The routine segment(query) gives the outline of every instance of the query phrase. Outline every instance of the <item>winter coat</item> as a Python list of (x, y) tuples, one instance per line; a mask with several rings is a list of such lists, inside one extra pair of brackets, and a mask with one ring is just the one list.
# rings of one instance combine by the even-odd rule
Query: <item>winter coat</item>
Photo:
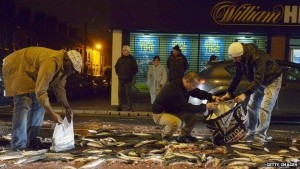
[(253, 44), (242, 44), (244, 51), (244, 55), (243, 53), (241, 63), (236, 63), (235, 66), (236, 73), (235, 73), (229, 86), (228, 92), (232, 94), (235, 91), (241, 80), (244, 74), (247, 78), (250, 83), (251, 81), (250, 87), (249, 85), (247, 89), (243, 93), (247, 95), (251, 95), (253, 93), (258, 89), (260, 85), (267, 85), (271, 84), (274, 80), (282, 74), (282, 71), (280, 67), (273, 58), (272, 58), (266, 53)]
[(138, 71), (138, 68), (136, 60), (132, 55), (127, 56), (123, 56), (123, 54), (117, 61), (117, 63), (115, 65), (115, 70), (119, 80), (122, 83), (127, 83), (132, 82), (132, 80), (134, 76)]
[(160, 64), (157, 67), (153, 65), (150, 66), (148, 70), (147, 77), (147, 84), (150, 90), (151, 101), (152, 105), (154, 101), (156, 97), (156, 96), (161, 89), (165, 84), (167, 80), (167, 74), (164, 66)]

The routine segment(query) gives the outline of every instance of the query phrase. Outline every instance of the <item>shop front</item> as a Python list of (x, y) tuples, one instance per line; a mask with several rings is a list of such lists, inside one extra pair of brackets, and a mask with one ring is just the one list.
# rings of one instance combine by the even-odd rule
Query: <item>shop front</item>
[[(181, 47), (182, 52), (187, 58), (190, 70), (199, 72), (208, 62), (211, 55), (216, 55), (219, 60), (229, 60), (227, 53), (228, 46), (233, 42), (253, 43), (276, 59), (300, 63), (300, 34), (298, 30), (300, 26), (300, 6), (293, 1), (279, 1), (281, 0), (255, 2), (251, 1), (191, 1), (175, 0), (171, 2), (167, 1), (154, 1), (146, 0), (142, 2), (135, 0), (132, 1), (118, 2), (111, 3), (111, 15), (113, 35), (112, 67), (116, 62), (117, 58), (121, 56), (121, 51), (122, 45), (130, 44), (132, 51), (132, 55), (135, 56), (138, 64), (139, 70), (133, 82), (134, 86), (135, 95), (144, 95), (149, 96), (146, 84), (148, 66), (152, 64), (152, 60), (155, 55), (159, 55), (161, 59), (161, 63), (166, 67), (166, 61), (169, 56), (173, 46), (177, 45)], [(112, 83), (112, 105), (117, 105), (117, 87), (118, 81), (115, 73), (113, 70)], [(135, 99), (138, 101), (146, 99)]]

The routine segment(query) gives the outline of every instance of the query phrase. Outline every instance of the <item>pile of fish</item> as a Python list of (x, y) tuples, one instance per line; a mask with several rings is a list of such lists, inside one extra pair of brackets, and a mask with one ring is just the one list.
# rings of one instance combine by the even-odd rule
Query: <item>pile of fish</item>
[[(25, 164), (37, 161), (43, 162), (48, 161), (72, 161), (73, 163), (80, 162), (84, 164), (79, 168), (88, 168), (93, 167), (112, 159), (118, 159), (127, 164), (138, 163), (144, 161), (152, 161), (166, 166), (181, 163), (189, 164), (201, 168), (234, 168), (243, 166), (252, 167), (265, 167), (273, 163), (281, 163), (287, 165), (300, 166), (299, 139), (291, 140), (291, 142), (277, 142), (273, 141), (272, 145), (255, 142), (251, 144), (240, 143), (223, 146), (218, 146), (212, 143), (209, 138), (198, 137), (198, 142), (194, 143), (177, 143), (175, 140), (170, 142), (161, 140), (158, 133), (133, 133), (110, 130), (88, 130), (89, 134), (85, 136), (75, 135), (76, 145), (75, 149), (67, 152), (59, 153), (50, 152), (46, 149), (35, 151), (11, 152), (2, 148), (0, 152), (0, 161), (8, 161), (15, 164)], [(51, 143), (51, 139), (45, 139), (44, 142)], [(275, 151), (274, 147), (280, 148)]]

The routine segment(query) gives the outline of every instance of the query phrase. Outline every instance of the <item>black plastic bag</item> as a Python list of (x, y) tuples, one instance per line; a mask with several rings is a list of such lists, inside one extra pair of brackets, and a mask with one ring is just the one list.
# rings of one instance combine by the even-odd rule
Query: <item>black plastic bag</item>
[(211, 131), (213, 138), (214, 145), (215, 144), (220, 145), (228, 143), (234, 143), (238, 141), (243, 138), (246, 133), (245, 121), (247, 116), (241, 104), (237, 104), (232, 101), (225, 101), (227, 102), (223, 102), (219, 103), (218, 108), (207, 116), (206, 117), (204, 122), (207, 128)]

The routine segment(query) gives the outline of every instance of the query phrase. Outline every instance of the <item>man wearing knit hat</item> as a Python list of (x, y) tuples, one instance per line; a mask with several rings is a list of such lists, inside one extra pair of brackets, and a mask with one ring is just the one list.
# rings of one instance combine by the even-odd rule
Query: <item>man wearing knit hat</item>
[(168, 72), (168, 81), (170, 82), (176, 79), (181, 78), (185, 75), (184, 74), (188, 68), (188, 66), (189, 66), (186, 58), (182, 53), (180, 47), (177, 45), (176, 44), (173, 48), (172, 52), (167, 61), (167, 67), (169, 71)]
[(245, 75), (250, 83), (246, 90), (236, 97), (234, 98), (236, 102), (242, 102), (248, 97), (250, 97), (247, 107), (248, 118), (246, 122), (246, 126), (248, 130), (248, 132), (242, 141), (251, 142), (257, 139), (263, 142), (267, 142), (269, 137), (267, 137), (267, 131), (269, 127), (271, 118), (271, 114), (281, 88), (282, 78), (282, 72), (280, 66), (266, 53), (253, 44), (245, 44), (238, 42), (234, 42), (229, 46), (228, 51), (229, 56), (232, 58), (235, 64), (235, 68), (236, 72), (233, 77), (226, 94), (221, 99), (230, 99), (239, 84), (241, 80), (243, 75)]
[(12, 122), (12, 134), (11, 149), (17, 151), (27, 149), (38, 149), (43, 148), (43, 146), (37, 137), (39, 133), (44, 117), (44, 113), (45, 111), (51, 114), (52, 118), (55, 122), (61, 123), (64, 121), (57, 112), (56, 114), (50, 104), (47, 91), (49, 87), (53, 87), (57, 100), (62, 104), (66, 111), (66, 115), (69, 120), (73, 117), (73, 113), (68, 103), (64, 87), (66, 82), (67, 77), (76, 71), (80, 72), (83, 64), (80, 53), (74, 50), (67, 51), (63, 50), (54, 50), (42, 47), (29, 47), (16, 51), (4, 58), (2, 70), (6, 94), (6, 96), (13, 97), (14, 106)]

